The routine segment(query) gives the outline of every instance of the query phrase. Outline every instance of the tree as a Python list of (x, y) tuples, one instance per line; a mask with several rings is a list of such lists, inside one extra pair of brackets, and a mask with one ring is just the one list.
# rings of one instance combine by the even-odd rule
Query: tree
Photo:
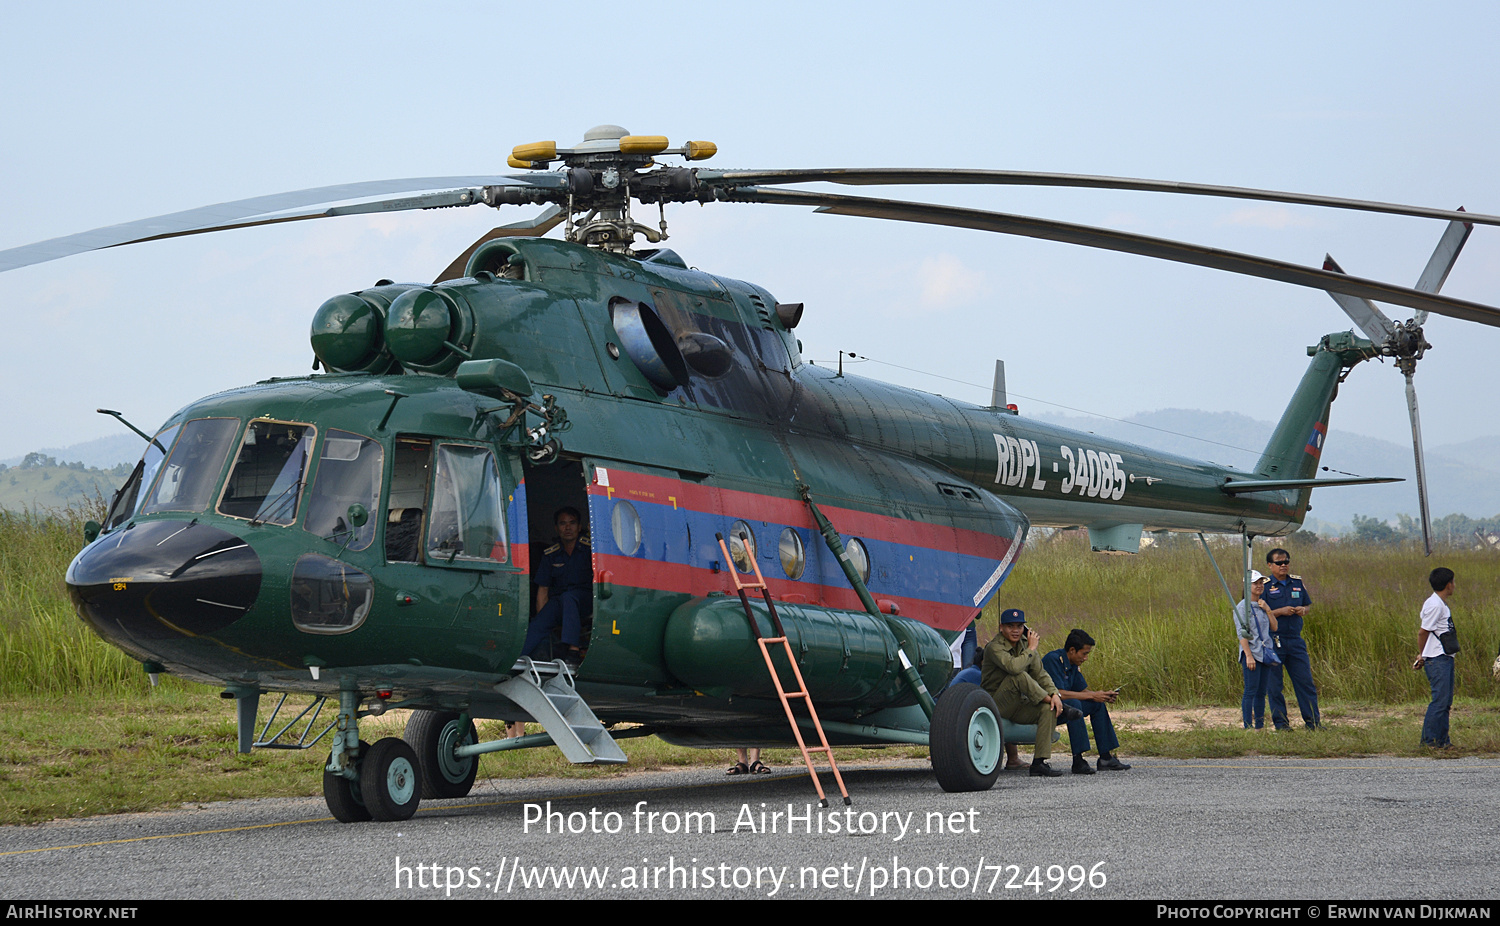
[(1372, 517), (1365, 517), (1355, 514), (1353, 518), (1353, 532), (1349, 539), (1355, 543), (1378, 544), (1386, 544), (1397, 543), (1404, 539), (1402, 532), (1390, 526), (1386, 521)]

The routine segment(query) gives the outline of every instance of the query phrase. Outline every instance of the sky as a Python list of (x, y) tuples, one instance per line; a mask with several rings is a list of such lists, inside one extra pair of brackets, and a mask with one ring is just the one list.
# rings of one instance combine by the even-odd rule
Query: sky
[[(565, 11), (528, 4), (103, 4), (0, 4), (0, 31), (10, 38), (0, 75), (0, 249), (200, 205), (329, 184), (399, 177), (501, 173), (513, 145), (551, 138), (567, 146), (597, 123), (719, 145), (713, 168), (926, 166), (1076, 172), (1247, 186), (1500, 213), (1500, 181), (1495, 172), (1500, 66), (1490, 47), (1500, 21), (1495, 4), (965, 4), (569, 4)], [(670, 245), (694, 267), (764, 285), (781, 301), (807, 305), (798, 334), (809, 358), (834, 362), (840, 349), (872, 358), (855, 372), (984, 404), (997, 357), (1021, 412), (1078, 411), (1117, 417), (1174, 406), (1277, 418), (1308, 361), (1304, 347), (1351, 324), (1324, 292), (1136, 257), (995, 234), (815, 214), (803, 207), (717, 204), (669, 207)], [(0, 458), (111, 434), (120, 426), (93, 410), (111, 407), (148, 430), (197, 397), (267, 377), (310, 372), (309, 320), (324, 299), (386, 279), (428, 281), (479, 234), (534, 210), (479, 208), (317, 221), (116, 248), (0, 274), (6, 353), (0, 376)], [(1350, 273), (1412, 286), (1443, 228), (1431, 220), (1157, 194), (1046, 189), (834, 188), (1096, 224), (1318, 266), (1331, 251)], [(1500, 330), (1434, 316), (1417, 381), (1428, 447), (1500, 433), (1490, 401)], [(1363, 364), (1342, 388), (1329, 428), (1410, 441), (1402, 378), (1391, 365)], [(1500, 228), (1477, 228), (1443, 292), (1500, 305)]]

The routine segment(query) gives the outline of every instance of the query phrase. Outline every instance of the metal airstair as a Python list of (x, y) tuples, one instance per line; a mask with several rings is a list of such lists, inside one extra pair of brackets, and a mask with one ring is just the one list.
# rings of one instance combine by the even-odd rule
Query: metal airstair
[(563, 661), (540, 663), (524, 658), (513, 666), (518, 674), (495, 686), (495, 690), (525, 710), (540, 724), (570, 762), (576, 764), (624, 764), (628, 758), (575, 689), (572, 672)]

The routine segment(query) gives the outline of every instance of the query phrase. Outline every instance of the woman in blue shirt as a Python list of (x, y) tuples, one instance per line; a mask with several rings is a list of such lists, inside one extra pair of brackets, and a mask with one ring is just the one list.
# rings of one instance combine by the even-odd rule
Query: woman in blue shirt
[(1250, 603), (1243, 600), (1235, 607), (1234, 618), (1239, 644), (1244, 683), (1242, 702), (1242, 720), (1245, 729), (1263, 729), (1265, 706), (1269, 674), (1265, 664), (1280, 662), (1270, 635), (1277, 629), (1276, 619), (1262, 599), (1266, 578), (1257, 571), (1251, 570)]

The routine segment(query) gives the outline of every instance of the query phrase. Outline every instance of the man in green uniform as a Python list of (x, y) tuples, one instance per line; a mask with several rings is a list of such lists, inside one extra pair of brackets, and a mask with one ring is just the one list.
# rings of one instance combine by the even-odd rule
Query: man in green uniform
[(1034, 755), (1029, 774), (1036, 777), (1058, 777), (1064, 773), (1048, 766), (1055, 728), (1060, 719), (1065, 723), (1083, 716), (1077, 709), (1065, 707), (1052, 679), (1043, 666), (1038, 650), (1040, 639), (1038, 634), (1025, 626), (1025, 615), (1020, 609), (1007, 609), (1001, 613), (999, 633), (985, 648), (982, 666), (981, 686), (992, 696), (1002, 716), (1013, 723), (1037, 726)]

